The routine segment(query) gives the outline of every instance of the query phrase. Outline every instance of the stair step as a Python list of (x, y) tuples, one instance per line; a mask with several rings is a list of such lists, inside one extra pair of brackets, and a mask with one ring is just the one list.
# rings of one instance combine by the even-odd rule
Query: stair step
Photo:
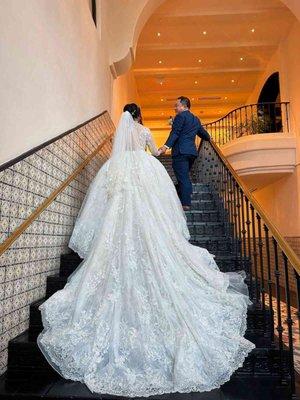
[(191, 201), (191, 209), (194, 210), (215, 210), (216, 208), (216, 206), (215, 201), (211, 200), (193, 199)]
[(57, 291), (63, 288), (67, 282), (67, 276), (53, 275), (55, 276), (49, 276), (47, 277), (46, 286), (46, 298), (48, 298), (52, 295)]
[(232, 229), (230, 225), (226, 222), (198, 222), (192, 221), (194, 222), (188, 222), (188, 226), (190, 234), (193, 235), (213, 236), (217, 237), (224, 236), (224, 235), (228, 236), (231, 229)]
[(194, 210), (192, 209), (188, 211), (184, 211), (187, 218), (187, 222), (219, 222), (221, 219), (221, 214), (218, 210), (212, 209), (214, 210), (208, 210), (204, 209), (200, 210)]
[(227, 254), (225, 255), (232, 254), (237, 254), (239, 249), (239, 244), (230, 237), (218, 237), (198, 235), (191, 235), (190, 242), (193, 245), (205, 248), (211, 253), (216, 255)]
[[(26, 373), (35, 370), (39, 371), (44, 370), (51, 371), (52, 369), (41, 352), (36, 342), (28, 330), (27, 330), (9, 342), (8, 370), (10, 375), (13, 376), (14, 371), (18, 371), (22, 370)], [(243, 373), (254, 373), (256, 369), (260, 369), (260, 365), (255, 365), (263, 359), (265, 359), (265, 361), (270, 358), (274, 359), (279, 356), (277, 350), (271, 347), (270, 346), (270, 341), (265, 337), (263, 332), (258, 329), (250, 329), (246, 332), (245, 337), (253, 340), (257, 347), (248, 355), (243, 366), (237, 371)], [(250, 309), (248, 312), (248, 321), (256, 317), (251, 314), (251, 310)], [(273, 364), (269, 364), (269, 368), (273, 368)], [(274, 363), (275, 368), (274, 373), (276, 372), (276, 363)]]
[(83, 259), (78, 256), (77, 253), (73, 253), (75, 254), (62, 254), (60, 260), (60, 269), (59, 274), (61, 277), (65, 276), (69, 276), (83, 260)]
[(209, 200), (214, 201), (214, 198), (213, 193), (206, 191), (199, 190), (197, 191), (193, 191), (191, 198), (193, 200)]

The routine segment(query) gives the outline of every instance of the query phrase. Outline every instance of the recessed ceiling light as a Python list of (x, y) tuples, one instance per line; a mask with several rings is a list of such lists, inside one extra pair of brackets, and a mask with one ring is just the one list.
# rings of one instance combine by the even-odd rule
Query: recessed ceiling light
[(162, 35), (161, 34), (160, 32), (157, 32), (157, 35), (158, 37)]
[(203, 31), (203, 35), (206, 35), (207, 33), (207, 31)]
[(232, 79), (231, 82), (234, 83), (235, 81), (236, 80)]
[(163, 83), (164, 82), (160, 81), (160, 85), (163, 85)]
[(226, 101), (228, 97), (226, 96), (224, 98)]
[(253, 34), (255, 32), (255, 28), (252, 28), (251, 31)]
[(196, 79), (194, 83), (197, 84), (198, 84), (198, 81)]
[(240, 57), (240, 60), (243, 61), (245, 59), (242, 57)]
[(162, 61), (160, 60), (157, 62), (160, 64), (162, 64)]
[(164, 101), (164, 99), (162, 98), (159, 100)]
[(203, 61), (200, 59), (198, 59), (198, 62), (201, 63)]
[(192, 101), (194, 101), (194, 97), (193, 96)]

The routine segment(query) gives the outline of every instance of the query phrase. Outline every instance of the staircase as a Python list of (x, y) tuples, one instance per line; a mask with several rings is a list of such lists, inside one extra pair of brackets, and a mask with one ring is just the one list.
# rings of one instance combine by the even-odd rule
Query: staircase
[[(107, 398), (112, 396), (92, 394), (84, 384), (65, 380), (52, 369), (40, 352), (36, 342), (36, 337), (42, 329), (41, 317), (38, 308), (43, 301), (65, 285), (68, 277), (81, 262), (81, 258), (73, 252), (61, 255), (59, 276), (48, 276), (47, 283), (46, 297), (31, 304), (29, 329), (9, 342), (8, 368), (0, 381), (0, 399), (20, 398), (29, 399), (65, 399), (74, 398), (78, 399)], [(279, 371), (278, 352), (270, 338), (270, 315), (268, 310), (262, 310), (259, 304), (254, 303), (248, 310), (248, 328), (245, 336), (256, 344), (256, 348), (249, 354), (244, 363), (220, 389), (196, 394), (199, 399), (228, 399), (235, 400), (265, 399), (283, 400), (291, 398), (289, 376), (286, 369)], [(197, 182), (193, 175), (192, 209), (186, 213), (192, 244), (206, 248), (216, 256), (215, 260), (222, 271), (236, 271), (242, 269), (249, 271), (250, 261), (241, 256), (240, 243), (234, 238), (232, 226), (216, 192), (211, 189), (210, 185)], [(169, 172), (173, 180), (175, 179), (171, 166), (171, 159), (167, 155), (159, 158)], [(284, 349), (283, 354), (284, 359), (288, 360), (288, 351)], [(179, 396), (188, 398), (189, 394), (180, 394)]]

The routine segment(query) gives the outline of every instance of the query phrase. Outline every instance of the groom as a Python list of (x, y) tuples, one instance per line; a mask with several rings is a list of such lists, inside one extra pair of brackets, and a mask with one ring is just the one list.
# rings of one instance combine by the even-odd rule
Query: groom
[(197, 135), (205, 140), (210, 140), (210, 135), (203, 127), (200, 122), (199, 118), (192, 113), (190, 111), (191, 104), (189, 98), (183, 96), (179, 96), (175, 104), (175, 109), (176, 115), (172, 125), (172, 129), (166, 142), (160, 149), (160, 154), (164, 154), (168, 148), (172, 148), (171, 152), (172, 158), (172, 166), (178, 183), (177, 188), (178, 194), (184, 210), (189, 210), (191, 206), (192, 185), (189, 174), (191, 168), (198, 155), (198, 152), (195, 143), (195, 137)]

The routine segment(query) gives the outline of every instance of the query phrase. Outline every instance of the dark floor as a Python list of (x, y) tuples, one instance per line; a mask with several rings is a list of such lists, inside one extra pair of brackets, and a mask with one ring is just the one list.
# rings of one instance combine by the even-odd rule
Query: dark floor
[[(87, 387), (81, 383), (59, 378), (47, 378), (36, 375), (24, 382), (11, 384), (11, 387), (4, 387), (4, 377), (0, 377), (0, 399), (38, 399), (42, 398), (51, 399), (71, 399), (82, 400), (94, 398), (99, 399), (126, 399), (126, 397), (91, 393)], [(238, 377), (224, 384), (220, 389), (216, 389), (209, 392), (195, 393), (197, 392), (187, 393), (174, 393), (147, 397), (143, 399), (166, 399), (199, 400), (276, 400), (287, 399), (284, 388), (275, 389), (272, 380), (268, 381), (265, 376), (261, 381), (258, 377), (253, 378)], [(300, 380), (297, 376), (297, 386), (300, 390)], [(135, 397), (136, 400), (140, 398)]]

